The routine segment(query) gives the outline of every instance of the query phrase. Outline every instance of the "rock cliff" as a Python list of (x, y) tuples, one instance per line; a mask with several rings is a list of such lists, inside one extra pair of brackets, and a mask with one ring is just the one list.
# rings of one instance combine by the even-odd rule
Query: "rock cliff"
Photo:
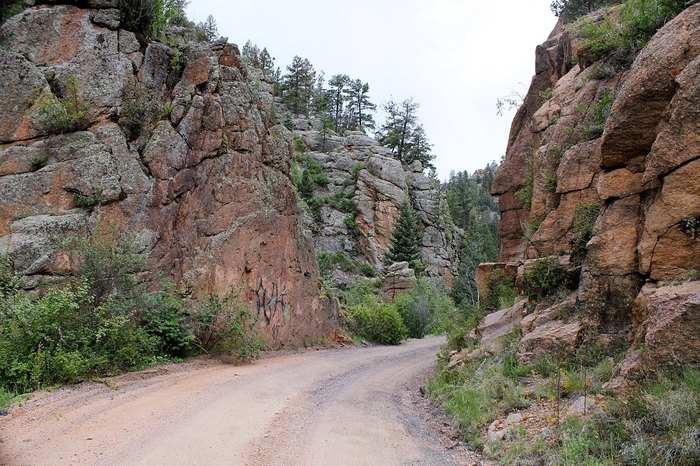
[(536, 52), (536, 76), (513, 122), (505, 159), (494, 181), (493, 194), (498, 196), (502, 218), (499, 225), (501, 269), (520, 267), (519, 280), (538, 258), (555, 255), (574, 276), (572, 306), (582, 311), (574, 320), (585, 324), (572, 335), (571, 319), (564, 321), (548, 310), (537, 308), (524, 330), (521, 354), (527, 360), (536, 347), (552, 347), (557, 338), (573, 349), (587, 335), (594, 335), (597, 343), (633, 345), (617, 372), (629, 376), (670, 364), (700, 364), (700, 344), (698, 339), (700, 312), (700, 233), (700, 119), (698, 113), (700, 98), (700, 5), (692, 5), (659, 30), (641, 51), (628, 70), (619, 71), (605, 62), (572, 64), (582, 45), (575, 28), (558, 26)]
[[(401, 204), (408, 199), (420, 219), (422, 233), (421, 258), (427, 277), (437, 285), (451, 287), (457, 266), (457, 255), (461, 233), (453, 224), (448, 211), (447, 202), (438, 182), (425, 175), (420, 162), (407, 167), (394, 157), (389, 149), (380, 145), (376, 140), (359, 132), (348, 132), (343, 138), (335, 135), (323, 137), (321, 133), (312, 129), (302, 130), (304, 121), (296, 129), (307, 150), (305, 154), (322, 167), (329, 180), (328, 184), (318, 190), (318, 195), (327, 199), (349, 197), (353, 205), (347, 210), (332, 201), (323, 206), (316, 226), (313, 230), (314, 242), (318, 254), (344, 254), (349, 260), (368, 263), (378, 274), (383, 272), (385, 254), (392, 242), (393, 232)], [(336, 282), (348, 282), (353, 278), (335, 273)]]
[[(0, 253), (10, 252), (28, 287), (51, 281), (64, 272), (60, 258), (65, 238), (110, 229), (131, 237), (148, 256), (152, 274), (170, 277), (192, 298), (229, 291), (234, 285), (257, 314), (271, 348), (317, 339), (335, 325), (333, 309), (319, 296), (319, 280), (312, 239), (304, 234), (289, 172), (292, 152), (291, 132), (272, 122), (272, 83), (258, 71), (242, 64), (237, 46), (230, 44), (144, 42), (120, 26), (120, 13), (114, 0), (100, 0), (71, 5), (37, 5), (8, 20), (0, 30), (0, 73), (4, 86), (0, 112)], [(69, 125), (56, 129), (53, 116), (56, 108), (68, 111)]]

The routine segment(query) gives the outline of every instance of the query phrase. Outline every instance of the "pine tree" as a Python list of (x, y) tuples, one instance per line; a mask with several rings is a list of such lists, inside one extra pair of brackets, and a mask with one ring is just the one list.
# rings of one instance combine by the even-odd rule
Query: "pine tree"
[(261, 68), (260, 59), (260, 52), (259, 47), (251, 42), (249, 39), (244, 45), (241, 51), (241, 55), (245, 63), (249, 65), (257, 68)]
[(409, 136), (405, 151), (404, 162), (409, 165), (416, 161), (420, 162), (423, 168), (434, 169), (434, 165), (432, 163), (434, 156), (431, 152), (432, 146), (429, 142), (423, 126), (419, 124), (417, 124)]
[(215, 20), (212, 15), (208, 15), (205, 22), (199, 24), (199, 26), (203, 32), (205, 37), (208, 42), (214, 42), (219, 36), (218, 28)]
[(376, 111), (376, 105), (370, 101), (369, 94), (369, 85), (358, 79), (350, 82), (348, 87), (343, 90), (347, 104), (347, 111), (348, 115), (347, 122), (348, 128), (352, 130), (358, 130), (364, 132), (375, 128), (376, 124), (370, 112)]
[(274, 77), (275, 73), (275, 69), (274, 65), (275, 61), (275, 58), (271, 56), (267, 48), (263, 48), (259, 55), (260, 68), (266, 76), (270, 76)]
[(296, 55), (293, 59), (292, 64), (287, 67), (288, 72), (283, 78), (283, 100), (290, 108), (295, 115), (309, 115), (310, 104), (314, 89), (316, 73), (308, 59), (303, 59)]
[(385, 266), (398, 262), (408, 262), (410, 266), (418, 276), (423, 273), (423, 267), (420, 256), (422, 242), (418, 218), (409, 202), (407, 200), (400, 206), (399, 217), (394, 228), (392, 242), (385, 256)]
[(411, 97), (399, 103), (391, 100), (385, 103), (383, 107), (387, 115), (386, 121), (377, 134), (380, 143), (392, 150), (395, 158), (409, 165), (416, 161), (420, 161), (424, 169), (430, 169), (434, 174), (435, 168), (431, 162), (435, 158), (431, 151), (433, 146), (429, 143), (426, 133), (417, 116), (418, 103), (414, 102)]
[(313, 197), (315, 189), (314, 183), (310, 175), (308, 170), (304, 169), (303, 171), (298, 189), (299, 193), (303, 199), (309, 202)]
[(348, 75), (342, 74), (332, 76), (328, 83), (330, 87), (327, 91), (329, 103), (329, 112), (333, 122), (334, 132), (339, 133), (342, 127), (342, 120), (345, 101), (345, 95), (344, 91), (349, 84), (351, 79)]
[(419, 105), (410, 98), (403, 101), (399, 104), (391, 100), (384, 104), (384, 109), (387, 114), (387, 120), (380, 130), (379, 138), (379, 142), (383, 145), (390, 148), (398, 160), (404, 161), (406, 149), (412, 133), (417, 122), (417, 117), (416, 113)]

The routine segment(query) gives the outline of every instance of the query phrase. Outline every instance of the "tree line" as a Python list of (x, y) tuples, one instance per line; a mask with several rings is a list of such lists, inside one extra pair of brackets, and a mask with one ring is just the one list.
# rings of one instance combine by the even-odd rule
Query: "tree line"
[(345, 74), (336, 74), (327, 79), (324, 72), (318, 72), (308, 59), (296, 55), (284, 71), (275, 66), (275, 60), (266, 48), (261, 49), (249, 40), (242, 48), (241, 52), (244, 62), (259, 69), (274, 81), (276, 94), (294, 117), (308, 117), (317, 119), (320, 123), (320, 129), (325, 137), (331, 133), (342, 134), (346, 131), (358, 131), (375, 136), (381, 144), (391, 150), (395, 158), (409, 165), (417, 161), (426, 169), (434, 169), (432, 147), (425, 130), (418, 117), (419, 104), (410, 97), (400, 102), (391, 98), (380, 106), (387, 115), (385, 123), (378, 127), (374, 118), (377, 108), (370, 95), (369, 83)]

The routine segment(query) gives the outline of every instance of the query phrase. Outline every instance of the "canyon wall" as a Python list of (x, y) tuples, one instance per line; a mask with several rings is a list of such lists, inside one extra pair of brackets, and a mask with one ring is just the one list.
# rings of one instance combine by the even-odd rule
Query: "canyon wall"
[[(139, 39), (133, 32), (122, 29), (116, 0), (84, 1), (85, 7), (70, 5), (37, 5), (8, 20), (0, 30), (0, 74), (3, 78), (3, 97), (0, 102), (0, 252), (10, 254), (28, 289), (58, 280), (67, 270), (64, 251), (67, 238), (116, 231), (148, 255), (150, 275), (170, 278), (193, 300), (234, 290), (256, 314), (271, 348), (317, 340), (337, 324), (332, 304), (320, 296), (318, 273), (312, 240), (303, 230), (289, 173), (292, 153), (291, 132), (272, 122), (273, 84), (261, 72), (242, 64), (237, 46), (223, 42), (213, 44), (181, 41), (170, 45)], [(76, 111), (69, 126), (58, 128), (50, 106), (58, 101), (69, 102), (68, 108)]]
[[(619, 69), (604, 60), (587, 64), (575, 26), (557, 26), (547, 41), (536, 50), (536, 72), (528, 93), (513, 122), (506, 157), (494, 181), (493, 194), (498, 196), (502, 218), (499, 225), (501, 269), (518, 270), (518, 281), (537, 261), (554, 256), (575, 278), (569, 303), (581, 312), (575, 319), (580, 325), (571, 334), (571, 323), (539, 305), (523, 326), (522, 356), (553, 349), (566, 340), (572, 349), (589, 337), (609, 347), (619, 344), (631, 347), (617, 374), (633, 377), (669, 364), (700, 364), (700, 229), (700, 25), (700, 4), (691, 6), (659, 30), (637, 56), (629, 69)], [(594, 13), (587, 20), (600, 22), (602, 13)], [(586, 221), (590, 221), (590, 234), (585, 235)]]

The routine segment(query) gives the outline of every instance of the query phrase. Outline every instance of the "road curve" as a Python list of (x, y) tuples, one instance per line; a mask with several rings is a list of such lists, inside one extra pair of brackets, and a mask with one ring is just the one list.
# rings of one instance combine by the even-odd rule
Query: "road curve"
[(430, 338), (410, 341), (399, 346), (320, 350), (275, 356), (244, 366), (232, 366), (209, 360), (200, 360), (115, 377), (104, 383), (87, 383), (37, 395), (23, 406), (0, 418), (0, 464), (15, 465), (266, 465), (399, 465), (414, 464), (437, 465), (464, 464), (467, 460), (460, 449), (446, 449), (444, 439), (425, 421), (425, 411), (417, 408), (414, 393), (421, 377), (425, 378), (434, 364), (435, 355), (444, 338)]

